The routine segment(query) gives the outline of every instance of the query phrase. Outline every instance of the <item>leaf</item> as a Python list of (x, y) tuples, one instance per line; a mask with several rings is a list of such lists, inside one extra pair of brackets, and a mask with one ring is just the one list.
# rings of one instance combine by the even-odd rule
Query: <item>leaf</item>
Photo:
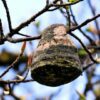
[(94, 87), (94, 91), (93, 89), (95, 95), (98, 97), (100, 96), (100, 85), (98, 85), (95, 89)]
[(37, 21), (35, 24), (38, 29), (40, 25), (40, 21)]
[(73, 3), (74, 2), (79, 1), (77, 0), (69, 0), (69, 2)]
[(88, 32), (92, 32), (94, 34), (98, 34), (96, 35), (100, 34), (100, 29), (99, 31), (92, 25), (91, 25), (86, 29)]
[(67, 11), (70, 7), (69, 6), (65, 6), (65, 7)]
[(86, 98), (84, 94), (82, 94), (78, 91), (76, 91), (79, 96), (79, 100), (86, 100)]
[(83, 49), (82, 49), (78, 50), (78, 52), (79, 56), (83, 56), (87, 55), (87, 52)]

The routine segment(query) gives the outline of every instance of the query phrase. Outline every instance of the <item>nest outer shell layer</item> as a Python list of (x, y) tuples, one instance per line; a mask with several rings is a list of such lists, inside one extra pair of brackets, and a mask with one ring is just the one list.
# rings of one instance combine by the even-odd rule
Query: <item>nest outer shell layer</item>
[[(78, 54), (77, 49), (69, 38), (69, 37), (63, 35), (67, 33), (66, 32), (65, 26), (61, 24), (56, 24), (58, 25), (53, 25), (52, 27), (48, 27), (43, 33), (43, 36), (40, 41), (33, 59), (31, 71), (31, 75), (33, 79), (41, 84), (54, 87), (57, 86), (65, 84), (70, 82), (77, 78), (77, 77), (81, 75), (82, 71), (82, 69), (79, 58)], [(54, 29), (56, 28), (56, 33), (55, 33)], [(52, 43), (51, 41), (55, 40)], [(57, 29), (58, 26), (59, 29)], [(54, 43), (55, 41), (57, 42), (55, 43)], [(58, 34), (57, 32), (58, 30)], [(61, 33), (62, 31), (62, 35)], [(59, 27), (60, 26), (62, 27)]]

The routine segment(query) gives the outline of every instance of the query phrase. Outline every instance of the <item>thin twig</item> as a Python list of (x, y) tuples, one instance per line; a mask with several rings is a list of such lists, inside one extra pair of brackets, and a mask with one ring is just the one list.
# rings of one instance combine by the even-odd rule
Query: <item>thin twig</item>
[(0, 21), (0, 44), (3, 44), (4, 42), (3, 37), (4, 39), (4, 35), (2, 25), (1, 18)]
[(59, 7), (69, 6), (74, 5), (84, 0), (78, 0), (74, 2), (70, 2), (63, 4), (52, 4), (52, 6)]
[(26, 41), (36, 40), (41, 38), (41, 35), (34, 37), (21, 38), (17, 39), (9, 38), (7, 38), (7, 42), (8, 41), (12, 43), (16, 43)]
[(81, 24), (75, 27), (70, 29), (68, 32), (72, 31), (76, 31), (75, 30), (80, 28), (86, 25), (90, 22), (93, 21), (99, 17), (100, 17), (100, 14), (99, 14), (95, 16), (89, 19), (88, 19)]
[(16, 34), (27, 37), (32, 37), (26, 34), (23, 34), (19, 32), (17, 33)]
[(49, 4), (49, 0), (46, 0), (46, 6), (50, 5)]
[(9, 94), (12, 94), (12, 90), (13, 92), (11, 85), (12, 84), (8, 84), (9, 90)]
[(17, 63), (20, 58), (20, 54), (13, 63), (7, 67), (7, 68), (0, 76), (0, 78), (4, 76), (13, 66)]
[(28, 69), (25, 76), (24, 75), (23, 81), (27, 78), (29, 71), (29, 67)]
[(19, 31), (23, 28), (27, 26), (32, 22), (39, 16), (45, 12), (49, 10), (49, 8), (54, 7), (58, 7), (69, 6), (79, 3), (80, 1), (84, 1), (82, 0), (77, 1), (72, 3), (60, 4), (50, 4), (47, 6), (46, 6), (40, 11), (36, 14), (31, 17), (31, 18), (26, 21), (22, 23), (17, 27), (15, 29), (14, 28), (12, 33), (8, 33), (8, 36), (6, 37), (11, 36), (14, 34), (14, 33)]
[(60, 0), (54, 0), (53, 2), (55, 5), (58, 1), (62, 1)]
[(48, 10), (51, 6), (49, 6), (44, 8), (36, 14), (31, 17), (31, 18), (26, 21), (22, 23), (17, 27), (14, 29), (13, 28), (13, 32), (8, 33), (7, 36), (7, 37), (11, 36), (9, 37), (13, 36), (14, 33), (17, 32), (23, 28), (27, 26), (32, 22), (39, 16)]
[(19, 60), (21, 56), (22, 56), (25, 49), (25, 47), (26, 43), (25, 42), (23, 46), (22, 44), (21, 52), (12, 64), (8, 66), (6, 70), (0, 75), (0, 78), (2, 78), (9, 70), (15, 66), (15, 65)]
[[(88, 3), (91, 10), (93, 16), (97, 15), (96, 14), (95, 9), (92, 5), (90, 0), (87, 0)], [(99, 25), (96, 19), (95, 21), (94, 21), (98, 32), (99, 40), (100, 38), (99, 29)]]
[(100, 46), (89, 46), (86, 48), (91, 49), (100, 50)]
[(83, 71), (87, 70), (89, 68), (93, 65), (95, 64), (93, 63), (88, 64), (87, 66), (83, 67)]
[(53, 11), (58, 9), (60, 7), (56, 7), (56, 8), (49, 9), (48, 11)]
[(66, 19), (68, 19), (66, 12), (63, 11), (63, 9), (59, 9), (59, 10), (61, 13), (65, 18)]
[(30, 80), (5, 80), (7, 81), (3, 80), (0, 80), (0, 84), (9, 84), (14, 83), (12, 84), (18, 83), (22, 83), (31, 82), (35, 81), (32, 79), (28, 79)]
[[(42, 37), (40, 36), (36, 36), (38, 37), (33, 37), (25, 38), (17, 39), (7, 38), (8, 41), (14, 43), (25, 41), (35, 40), (36, 39), (40, 39)], [(80, 28), (84, 26), (90, 22), (94, 20), (99, 17), (100, 17), (100, 14), (98, 14), (98, 15), (90, 19), (88, 19), (81, 24), (75, 27), (70, 29), (68, 32), (69, 34), (71, 30), (72, 31), (73, 31)]]
[[(71, 27), (71, 18), (70, 14), (69, 9), (66, 9), (66, 7), (64, 7), (68, 16), (68, 29), (72, 28)], [(69, 0), (68, 1), (69, 3)]]
[(12, 32), (12, 27), (10, 15), (8, 6), (7, 5), (6, 0), (2, 0), (4, 6), (6, 11), (8, 23), (10, 32)]
[(3, 38), (4, 34), (3, 32), (2, 23), (1, 18), (0, 21), (0, 38)]
[(70, 12), (66, 10), (68, 17), (68, 29), (71, 29), (71, 21)]
[(78, 37), (71, 32), (69, 34), (75, 38), (77, 39), (84, 49), (88, 54), (90, 58), (94, 63), (99, 63), (95, 60), (94, 60), (91, 54), (83, 43)]
[[(65, 7), (66, 12), (68, 16), (68, 22), (69, 30), (71, 27), (71, 18), (70, 13), (68, 8), (68, 11)], [(68, 1), (69, 3), (69, 0)]]
[[(79, 30), (89, 41), (91, 43), (95, 44), (95, 43), (92, 39), (92, 38), (87, 35), (83, 32), (81, 28), (79, 28)], [(75, 17), (71, 8), (70, 6), (70, 11), (74, 22), (77, 26), (78, 24)]]

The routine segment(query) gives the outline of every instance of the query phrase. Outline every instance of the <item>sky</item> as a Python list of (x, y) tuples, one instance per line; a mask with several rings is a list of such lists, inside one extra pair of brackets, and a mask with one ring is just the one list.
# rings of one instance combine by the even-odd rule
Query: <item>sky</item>
[[(53, 88), (41, 85), (36, 82), (24, 84), (18, 84), (20, 85), (16, 86), (15, 91), (17, 95), (23, 95), (21, 94), (27, 95), (25, 94), (30, 93), (26, 96), (28, 96), (28, 99), (26, 100), (33, 100), (32, 98), (38, 97), (42, 97), (46, 95), (48, 95), (48, 97), (51, 93), (55, 93), (58, 90), (60, 90), (60, 93), (54, 97), (53, 96), (53, 100), (77, 100), (78, 96), (76, 93), (76, 90), (80, 92), (81, 94), (84, 90), (84, 86), (86, 83), (87, 82), (85, 73), (82, 74), (82, 75), (72, 82), (62, 86)], [(33, 15), (35, 14), (41, 9), (45, 6), (45, 0), (6, 0), (8, 5), (11, 17), (12, 24), (13, 28), (15, 28), (21, 23), (25, 21)], [(41, 31), (48, 26), (52, 24), (59, 23), (65, 24), (66, 23), (64, 18), (63, 17), (60, 13), (59, 11), (54, 11), (52, 12), (46, 13), (37, 18), (36, 21), (37, 22), (40, 21), (41, 23), (39, 29), (39, 31)], [(77, 20), (78, 20), (79, 24), (83, 22), (86, 19), (91, 17), (91, 15), (90, 10), (86, 10), (88, 9), (88, 4), (87, 6), (86, 0), (83, 1), (85, 2), (81, 2), (81, 3), (74, 6), (73, 5), (73, 10)], [(1, 1), (0, 2), (0, 17), (2, 20), (4, 33), (6, 34), (9, 32), (7, 22), (5, 10)], [(0, 46), (0, 50), (1, 52), (3, 48), (7, 49), (8, 51), (15, 52), (19, 52), (20, 50), (19, 48), (21, 47), (22, 43), (18, 43), (14, 44), (6, 42), (4, 45)], [(35, 22), (34, 22), (29, 25), (29, 26), (25, 28), (20, 31), (21, 32), (25, 34), (28, 34), (32, 36), (36, 36), (38, 31), (37, 31), (35, 26), (34, 28), (34, 24)], [(85, 39), (82, 35), (78, 34), (80, 32), (76, 31), (77, 34), (81, 39), (83, 42)], [(33, 44), (33, 45), (35, 49), (38, 43), (36, 40)], [(30, 52), (30, 50), (28, 46), (26, 49), (26, 53), (29, 54)], [(95, 2), (99, 0), (95, 0), (95, 1), (93, 4), (99, 7), (99, 4)], [(8, 79), (11, 78), (10, 74), (6, 76)], [(27, 92), (24, 87), (25, 87), (29, 88)], [(91, 96), (90, 97), (89, 95), (87, 100), (90, 100)], [(77, 41), (76, 44), (76, 45), (80, 45)], [(73, 98), (74, 94), (76, 97), (77, 98)], [(8, 96), (6, 100), (10, 100), (8, 98)], [(98, 74), (100, 72), (100, 68), (99, 70)], [(97, 12), (98, 13), (100, 10), (97, 11)], [(17, 35), (15, 38), (18, 37)], [(12, 72), (13, 74), (13, 69)], [(17, 87), (19, 86), (20, 88)], [(94, 98), (93, 96), (92, 98)], [(30, 74), (29, 75), (30, 77)]]

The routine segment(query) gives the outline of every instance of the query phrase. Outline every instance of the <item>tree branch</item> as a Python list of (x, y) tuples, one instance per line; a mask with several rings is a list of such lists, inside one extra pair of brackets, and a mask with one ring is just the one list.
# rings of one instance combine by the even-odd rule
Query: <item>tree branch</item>
[(3, 41), (4, 35), (2, 25), (1, 18), (0, 20), (0, 44), (3, 44), (5, 42)]
[(87, 70), (89, 68), (93, 65), (95, 64), (93, 63), (88, 64), (87, 66), (83, 67), (83, 71)]
[(32, 37), (23, 38), (15, 39), (8, 37), (7, 40), (8, 41), (12, 43), (16, 43), (26, 41), (36, 40), (41, 38), (41, 34), (40, 36)]
[(13, 60), (13, 63), (7, 67), (7, 68), (0, 76), (1, 79), (10, 69), (14, 67), (17, 62), (18, 62), (20, 58), (23, 54), (24, 50), (25, 50), (26, 42), (24, 42), (24, 44), (22, 46), (21, 51), (17, 58), (16, 58), (14, 62)]
[(49, 10), (49, 8), (54, 7), (58, 7), (69, 6), (79, 3), (80, 1), (84, 1), (82, 0), (77, 1), (72, 3), (60, 4), (50, 4), (47, 6), (46, 6), (40, 11), (36, 14), (31, 17), (31, 18), (26, 21), (22, 23), (17, 27), (14, 29), (13, 28), (13, 32), (9, 33), (8, 32), (8, 36), (12, 36), (13, 34), (17, 32), (23, 28), (27, 26), (32, 22), (39, 16), (45, 12)]
[(97, 15), (92, 18), (88, 19), (81, 24), (75, 27), (70, 29), (68, 32), (75, 31), (75, 30), (80, 28), (86, 25), (90, 22), (93, 21), (99, 17), (100, 17), (100, 14)]
[(51, 6), (60, 7), (69, 6), (74, 5), (84, 0), (78, 0), (74, 2), (70, 2), (63, 4), (51, 4)]
[(7, 5), (6, 0), (2, 0), (4, 6), (6, 11), (8, 23), (10, 32), (12, 32), (12, 28), (10, 15), (8, 6)]
[[(90, 0), (87, 0), (88, 3), (91, 10), (93, 16), (97, 15), (96, 14), (95, 9), (92, 5)], [(97, 30), (97, 31), (99, 34), (99, 25), (96, 19), (95, 22), (94, 20)], [(100, 34), (97, 35), (99, 36), (99, 40), (100, 38)]]
[(33, 82), (35, 80), (31, 79), (28, 79), (30, 80), (14, 80), (10, 81), (12, 80), (8, 81), (10, 80), (4, 81), (5, 80), (0, 80), (0, 84), (10, 84), (14, 83), (12, 84), (20, 83)]
[(88, 54), (90, 58), (94, 63), (99, 63), (95, 60), (94, 60), (91, 54), (83, 43), (78, 37), (71, 32), (69, 34), (75, 38), (77, 39), (84, 49)]
[[(79, 31), (88, 39), (90, 43), (95, 44), (95, 43), (92, 39), (92, 38), (87, 35), (83, 32), (81, 28), (79, 28)], [(77, 26), (78, 24), (76, 20), (72, 10), (70, 6), (70, 11), (74, 22)]]

